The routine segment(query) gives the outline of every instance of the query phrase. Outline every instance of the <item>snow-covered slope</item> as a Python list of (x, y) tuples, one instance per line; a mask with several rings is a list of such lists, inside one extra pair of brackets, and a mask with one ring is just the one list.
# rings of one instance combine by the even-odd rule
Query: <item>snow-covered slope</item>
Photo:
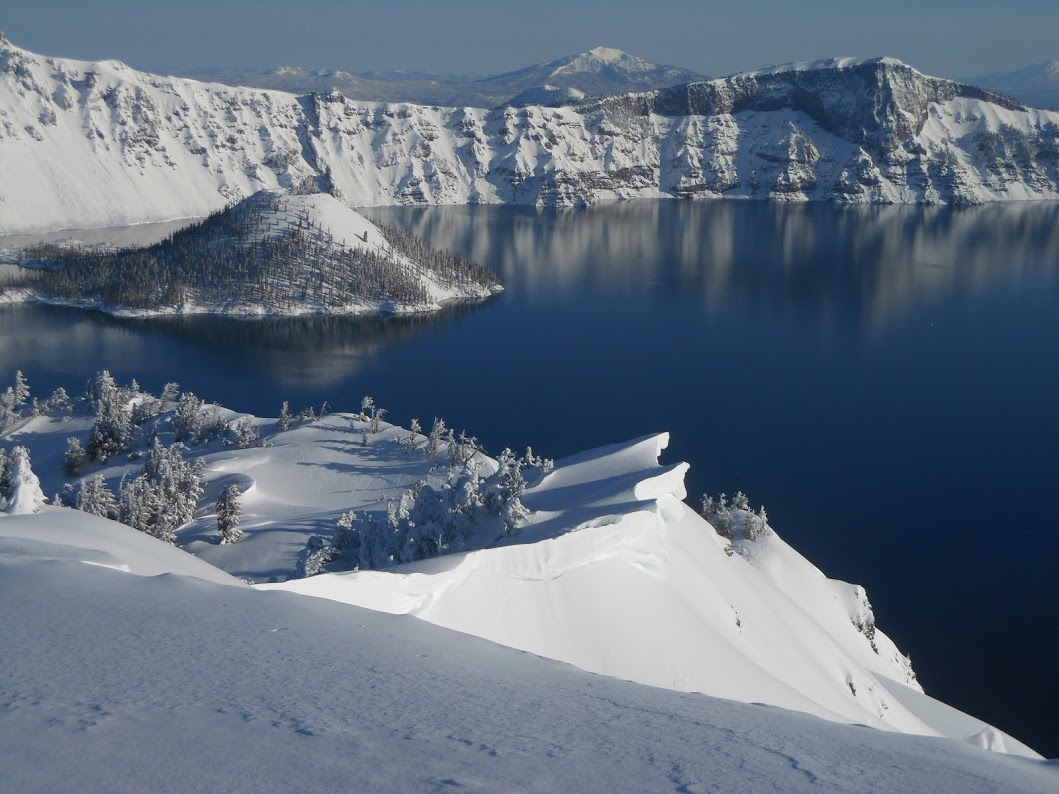
[(1055, 110), (1059, 110), (1059, 59), (1034, 64), (1015, 70), (973, 76), (966, 78), (965, 82), (1009, 95), (1028, 105)]
[(656, 459), (669, 440), (663, 434), (561, 461), (524, 499), (534, 514), (520, 536), (498, 546), (403, 566), (392, 570), (326, 574), (267, 586), (416, 617), (607, 675), (679, 691), (694, 691), (747, 702), (764, 702), (836, 720), (907, 732), (961, 738), (999, 750), (1032, 753), (1025, 745), (964, 714), (958, 722), (932, 719), (933, 702), (922, 694), (909, 662), (877, 627), (862, 587), (828, 579), (771, 531), (755, 541), (737, 542), (737, 551), (683, 502), (685, 463), (662, 468)]
[[(659, 465), (658, 457), (669, 441), (665, 433), (564, 459), (525, 492), (524, 503), (532, 512), (517, 534), (505, 537), (487, 522), (479, 525), (462, 551), (387, 569), (297, 578), (310, 536), (329, 536), (345, 510), (381, 512), (418, 481), (444, 482), (449, 463), (443, 448), (435, 457), (401, 443), (408, 433), (380, 422), (379, 433), (369, 433), (369, 423), (347, 415), (331, 416), (281, 433), (270, 420), (251, 420), (270, 444), (241, 450), (214, 442), (191, 450), (206, 461), (207, 488), (196, 520), (176, 532), (179, 543), (202, 559), (236, 575), (276, 584), (262, 585), (407, 615), (606, 675), (661, 687), (798, 710), (839, 722), (864, 724), (887, 730), (953, 738), (1000, 751), (1033, 755), (1030, 749), (987, 724), (937, 703), (921, 693), (909, 662), (878, 627), (863, 588), (827, 578), (768, 529), (755, 540), (728, 540), (683, 502), (686, 464)], [(46, 494), (63, 488), (62, 459), (66, 437), (85, 438), (92, 419), (77, 413), (69, 417), (36, 416), (11, 429), (8, 441), (28, 447)], [(221, 491), (234, 483), (242, 493), (244, 540), (218, 545), (213, 505)], [(122, 477), (135, 477), (142, 465), (116, 456), (103, 465), (90, 464), (80, 476), (101, 475), (115, 488)], [(164, 442), (170, 435), (165, 415), (150, 427)], [(491, 471), (497, 463), (482, 457), (482, 466)]]
[(116, 62), (87, 63), (34, 55), (0, 39), (0, 232), (128, 224), (204, 214), (263, 188), (318, 186), (350, 205), (508, 203), (565, 206), (632, 197), (731, 197), (850, 202), (959, 203), (1059, 197), (1059, 113), (1028, 109), (983, 90), (923, 75), (893, 59), (834, 59), (616, 97), (577, 107), (446, 108), (353, 101), (336, 92), (301, 96), (142, 74)]
[[(45, 511), (21, 530), (58, 541), (52, 530), (72, 530), (46, 551), (0, 544), (0, 669), (4, 673), (0, 713), (0, 761), (5, 789), (16, 791), (433, 791), (459, 788), (489, 791), (817, 791), (1052, 792), (1058, 781), (1055, 765), (982, 751), (959, 742), (905, 736), (825, 722), (807, 715), (657, 689), (599, 676), (417, 621), (285, 593), (265, 593), (188, 578), (178, 552), (155, 542), (158, 566), (171, 574), (139, 576), (79, 562), (101, 545), (101, 522), (84, 522), (66, 511)], [(138, 544), (134, 530), (115, 526), (104, 542), (123, 559), (122, 544)], [(25, 518), (0, 516), (0, 541), (6, 541), (11, 523)]]
[(111, 520), (67, 508), (46, 506), (38, 513), (17, 516), (7, 515), (0, 520), (0, 558), (8, 557), (55, 561), (69, 561), (145, 576), (172, 574), (227, 585), (246, 587), (244, 583), (212, 565), (178, 548)]

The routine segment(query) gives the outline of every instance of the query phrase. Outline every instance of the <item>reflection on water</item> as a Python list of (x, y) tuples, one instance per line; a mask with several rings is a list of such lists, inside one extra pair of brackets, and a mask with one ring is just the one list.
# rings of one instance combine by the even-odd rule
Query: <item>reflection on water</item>
[(637, 289), (644, 283), (665, 281), (685, 295), (698, 293), (706, 304), (739, 301), (797, 310), (825, 321), (839, 312), (866, 328), (881, 327), (905, 307), (949, 290), (984, 290), (1024, 268), (1046, 268), (1054, 272), (1059, 265), (1059, 204), (1051, 202), (997, 204), (957, 210), (941, 207), (824, 205), (726, 201), (694, 202), (633, 201), (602, 205), (588, 209), (542, 213), (531, 209), (488, 206), (362, 209), (375, 220), (399, 224), (439, 246), (462, 251), (497, 270), (506, 286), (526, 292), (547, 294), (565, 288)]
[(323, 388), (362, 369), (364, 361), (381, 355), (388, 347), (432, 330), (479, 310), (489, 300), (452, 302), (436, 312), (406, 315), (370, 315), (362, 317), (340, 317), (316, 316), (250, 319), (194, 317), (159, 318), (151, 320), (146, 324), (161, 332), (171, 334), (196, 347), (211, 349), (220, 344), (239, 355), (240, 367), (253, 377), (264, 376), (279, 385), (310, 384)]
[[(487, 303), (487, 299), (450, 302), (439, 311), (420, 314), (351, 317), (307, 316), (288, 318), (237, 318), (194, 315), (140, 319), (123, 318), (62, 307), (28, 306), (0, 306), (0, 359), (25, 368), (27, 362), (46, 361), (59, 370), (76, 371), (83, 368), (87, 360), (96, 359), (99, 367), (116, 368), (166, 379), (168, 372), (182, 369), (199, 356), (205, 361), (224, 359), (226, 371), (253, 380), (266, 380), (279, 386), (324, 388), (361, 371), (365, 361), (379, 356), (388, 347), (468, 315)], [(174, 344), (180, 347), (169, 355), (159, 353)]]

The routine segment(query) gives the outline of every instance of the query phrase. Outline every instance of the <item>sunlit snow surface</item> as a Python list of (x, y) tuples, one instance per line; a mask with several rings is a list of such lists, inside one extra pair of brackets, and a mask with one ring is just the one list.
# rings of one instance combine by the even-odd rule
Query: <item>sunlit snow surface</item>
[[(215, 445), (192, 450), (207, 460), (207, 489), (197, 521), (180, 530), (178, 541), (194, 555), (240, 577), (281, 582), (271, 586), (393, 613), (405, 614), (598, 673), (653, 686), (799, 710), (842, 723), (857, 723), (893, 731), (950, 737), (1003, 752), (1034, 755), (1030, 749), (987, 724), (937, 703), (919, 692), (908, 662), (881, 630), (874, 633), (874, 643), (854, 624), (874, 621), (863, 589), (825, 576), (771, 531), (754, 542), (737, 542), (735, 550), (683, 502), (685, 464), (658, 464), (669, 434), (651, 436), (558, 461), (554, 470), (526, 492), (525, 504), (534, 512), (516, 537), (502, 538), (485, 526), (466, 551), (387, 570), (328, 574), (293, 580), (309, 536), (330, 533), (343, 510), (380, 510), (418, 480), (429, 476), (436, 461), (397, 442), (407, 431), (381, 423), (379, 434), (362, 433), (348, 415), (333, 416), (271, 437), (270, 446), (239, 450)], [(36, 417), (9, 433), (10, 442), (29, 446), (46, 494), (62, 488), (61, 458), (67, 436), (85, 434), (89, 420)], [(244, 541), (218, 546), (212, 507), (222, 489), (234, 483), (242, 490)], [(101, 470), (115, 488), (122, 475), (134, 476), (140, 464), (119, 462)], [(117, 567), (130, 563), (110, 548), (95, 547), (101, 554), (77, 559)], [(256, 419), (263, 436), (275, 433), (272, 420)], [(8, 529), (8, 533), (31, 540), (41, 535)]]
[[(5, 791), (202, 791), (325, 790), (424, 791), (458, 789), (485, 791), (810, 791), (1055, 791), (1059, 770), (1045, 762), (986, 752), (960, 742), (907, 736), (829, 722), (792, 712), (646, 687), (589, 673), (418, 621), (287, 593), (269, 593), (192, 578), (204, 572), (189, 556), (133, 531), (70, 511), (53, 509), (27, 516), (0, 516), (0, 682), (0, 767)], [(97, 552), (150, 575), (135, 575), (77, 561)]]

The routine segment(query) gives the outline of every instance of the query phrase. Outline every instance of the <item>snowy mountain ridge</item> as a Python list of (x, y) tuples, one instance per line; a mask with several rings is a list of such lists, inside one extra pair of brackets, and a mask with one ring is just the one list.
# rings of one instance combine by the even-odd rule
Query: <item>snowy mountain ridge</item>
[(552, 85), (567, 91), (599, 96), (636, 90), (648, 90), (704, 78), (700, 74), (683, 68), (658, 65), (613, 48), (599, 47), (585, 52), (493, 75), (468, 75), (398, 69), (366, 72), (355, 75), (346, 71), (329, 69), (309, 70), (288, 64), (265, 71), (222, 69), (202, 71), (177, 70), (176, 74), (203, 81), (278, 90), (303, 94), (339, 91), (352, 99), (365, 101), (408, 102), (422, 105), (492, 107), (511, 103), (513, 97)]
[(262, 189), (318, 186), (349, 205), (511, 203), (558, 207), (637, 197), (720, 197), (872, 203), (956, 203), (1059, 198), (1059, 113), (1030, 109), (987, 91), (924, 75), (893, 59), (820, 61), (814, 68), (785, 67), (559, 107), (448, 108), (352, 101), (337, 92), (300, 96), (265, 90), (233, 88), (146, 74), (114, 62), (88, 63), (33, 55), (3, 40), (0, 51), (0, 232), (121, 225), (201, 215)]

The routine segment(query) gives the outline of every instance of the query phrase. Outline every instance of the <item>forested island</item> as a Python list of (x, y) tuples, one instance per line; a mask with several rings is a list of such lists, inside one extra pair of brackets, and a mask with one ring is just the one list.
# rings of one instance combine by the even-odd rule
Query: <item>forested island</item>
[(19, 271), (2, 292), (5, 301), (31, 301), (96, 308), (118, 314), (218, 313), (241, 315), (354, 314), (370, 312), (417, 312), (434, 310), (447, 300), (485, 297), (502, 289), (494, 272), (455, 253), (434, 249), (420, 240), (391, 227), (378, 227), (327, 194), (292, 195), (262, 191), (146, 247), (107, 249), (42, 245), (23, 251)]

